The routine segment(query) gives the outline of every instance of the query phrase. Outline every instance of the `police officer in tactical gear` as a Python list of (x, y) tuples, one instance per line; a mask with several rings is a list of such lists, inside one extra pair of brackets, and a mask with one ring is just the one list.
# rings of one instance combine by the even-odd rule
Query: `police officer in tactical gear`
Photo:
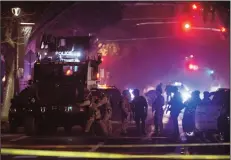
[(156, 92), (157, 96), (152, 105), (152, 112), (154, 112), (154, 121), (155, 131), (154, 135), (158, 135), (159, 130), (160, 128), (160, 133), (163, 129), (163, 122), (162, 124), (163, 114), (164, 98), (161, 93), (162, 93), (162, 90), (159, 88), (157, 88)]
[(167, 95), (167, 101), (166, 99), (167, 103), (171, 100), (170, 99), (171, 95), (172, 87), (171, 85), (166, 85), (165, 91)]
[(156, 86), (156, 91), (160, 92), (162, 95), (163, 91), (163, 88), (162, 90), (163, 84), (161, 83)]
[(185, 109), (183, 119), (183, 130), (186, 132), (190, 132), (194, 131), (195, 127), (195, 112), (197, 107), (201, 102), (200, 96), (200, 92), (196, 90), (197, 91), (193, 91), (191, 95), (191, 98), (185, 102)]
[(103, 117), (103, 122), (106, 128), (104, 130), (108, 131), (107, 132), (107, 135), (111, 135), (112, 133), (112, 125), (111, 121), (112, 113), (112, 109), (110, 100), (111, 99), (107, 96), (104, 97), (108, 99), (106, 99), (106, 104), (103, 106), (106, 108), (102, 108), (105, 110), (105, 113)]
[(210, 105), (211, 104), (210, 93), (208, 91), (204, 91), (206, 92), (203, 92), (203, 98), (201, 103), (203, 104), (201, 105)]
[(131, 107), (129, 102), (130, 96), (129, 90), (124, 90), (122, 93), (122, 99), (121, 106), (122, 116), (121, 114), (122, 122), (121, 131), (121, 135), (125, 135), (127, 134), (127, 130), (129, 119), (129, 115), (131, 111)]
[(100, 110), (99, 106), (100, 107), (105, 104), (106, 104), (107, 100), (104, 96), (102, 99), (102, 96), (100, 92), (96, 90), (95, 94), (94, 92), (91, 98), (91, 103), (89, 107), (89, 117), (87, 121), (87, 123), (85, 129), (85, 133), (88, 134), (89, 134), (91, 128), (94, 122), (98, 123), (103, 131), (105, 135), (107, 133), (106, 128), (102, 120), (101, 121), (101, 117), (102, 119)]
[[(146, 100), (142, 95), (141, 97), (138, 89), (136, 89), (133, 91), (134, 97), (135, 95), (133, 102), (132, 100), (133, 107), (134, 105), (135, 120), (137, 129), (139, 134), (142, 133), (142, 134), (146, 134), (145, 129), (145, 121), (147, 117), (148, 107), (148, 105)], [(141, 130), (140, 127), (140, 121), (141, 123)]]
[(183, 100), (181, 96), (180, 92), (179, 92), (177, 87), (175, 87), (174, 90), (174, 95), (170, 101), (169, 103), (170, 107), (170, 116), (172, 120), (173, 124), (174, 133), (172, 134), (176, 137), (179, 138), (179, 132), (178, 117), (181, 111), (184, 107), (183, 102)]

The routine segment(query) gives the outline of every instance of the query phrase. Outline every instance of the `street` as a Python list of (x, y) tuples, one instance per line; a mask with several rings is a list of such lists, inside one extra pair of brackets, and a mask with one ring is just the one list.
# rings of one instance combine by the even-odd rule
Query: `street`
[[(142, 155), (150, 155), (154, 156), (161, 155), (161, 158), (174, 159), (179, 159), (181, 155), (194, 155), (192, 156), (208, 155), (215, 154), (211, 159), (218, 159), (223, 158), (221, 157), (215, 157), (215, 155), (229, 155), (225, 149), (225, 146), (228, 150), (230, 146), (218, 145), (213, 143), (218, 143), (218, 141), (214, 135), (210, 137), (198, 138), (193, 139), (188, 145), (185, 140), (185, 143), (181, 135), (182, 141), (177, 141), (171, 138), (170, 129), (166, 127), (166, 126), (170, 126), (165, 124), (165, 128), (163, 135), (154, 137), (152, 135), (153, 131), (150, 117), (147, 121), (147, 135), (140, 137), (136, 135), (135, 125), (131, 123), (128, 130), (128, 135), (125, 137), (120, 136), (120, 124), (114, 122), (113, 127), (113, 135), (107, 138), (94, 136), (88, 137), (82, 135), (79, 127), (74, 127), (71, 134), (66, 134), (62, 128), (59, 128), (57, 133), (55, 135), (35, 136), (27, 136), (22, 133), (14, 134), (1, 134), (2, 144), (3, 148), (19, 149), (42, 150), (42, 154), (47, 151), (57, 151), (45, 154), (50, 158), (42, 157), (40, 152), (34, 151), (32, 155), (28, 154), (26, 150), (21, 151), (18, 155), (2, 156), (5, 160), (16, 159), (35, 159), (33, 158), (46, 159), (65, 159), (70, 156), (68, 152), (61, 152), (64, 151), (73, 151), (77, 152), (74, 156), (76, 158), (86, 159), (90, 155), (90, 157), (97, 159), (97, 155), (93, 154), (86, 154), (77, 153), (79, 152), (106, 153), (99, 156), (102, 158), (105, 156), (115, 157), (120, 156), (119, 160), (120, 159), (129, 159), (128, 157), (126, 158), (126, 154), (133, 155), (141, 155), (139, 159), (146, 158)], [(28, 156), (19, 154), (26, 152)], [(165, 118), (165, 122), (169, 122), (166, 116)], [(168, 157), (171, 155), (176, 155), (172, 158)], [(213, 146), (207, 146), (209, 142)], [(107, 155), (105, 155), (109, 153), (113, 155)], [(205, 156), (200, 158), (205, 159)], [(125, 157), (121, 156), (122, 153)], [(198, 142), (201, 146), (198, 146)], [(120, 154), (120, 155), (114, 155), (115, 154)], [(227, 157), (223, 157), (224, 158), (228, 159)]]

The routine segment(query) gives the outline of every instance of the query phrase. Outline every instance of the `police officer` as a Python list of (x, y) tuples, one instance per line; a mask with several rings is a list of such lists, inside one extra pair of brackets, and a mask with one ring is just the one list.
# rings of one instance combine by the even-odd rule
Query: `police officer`
[(86, 124), (85, 131), (86, 134), (89, 134), (90, 130), (92, 126), (95, 121), (96, 117), (95, 111), (96, 103), (96, 99), (98, 99), (94, 96), (93, 96), (90, 103), (89, 110), (89, 114), (88, 112), (89, 116), (89, 117)]
[(105, 100), (106, 102), (105, 106), (104, 104), (105, 113), (103, 119), (104, 124), (106, 128), (105, 130), (107, 130), (107, 134), (110, 135), (112, 134), (112, 125), (111, 121), (112, 113), (112, 109), (110, 99), (108, 96), (104, 97), (108, 99)]
[(191, 97), (188, 101), (185, 102), (185, 109), (183, 119), (183, 130), (186, 132), (190, 132), (194, 131), (195, 127), (195, 114), (196, 108), (201, 102), (200, 96), (200, 92), (197, 90), (192, 92)]
[(121, 135), (126, 135), (127, 133), (128, 122), (129, 116), (131, 109), (130, 102), (129, 104), (130, 94), (128, 90), (124, 90), (122, 93), (122, 97), (123, 95), (121, 105), (122, 113), (122, 117), (121, 115), (122, 120)]
[(172, 89), (171, 85), (166, 85), (165, 91), (167, 96), (167, 101), (166, 99), (167, 103), (170, 101), (171, 93), (171, 87)]
[(183, 100), (181, 96), (180, 92), (179, 92), (177, 87), (174, 87), (174, 96), (172, 98), (169, 103), (170, 107), (170, 116), (172, 120), (173, 124), (173, 135), (178, 138), (179, 138), (179, 131), (178, 118), (180, 111), (184, 108), (183, 101)]
[(99, 107), (106, 103), (106, 98), (104, 97), (101, 99), (99, 99), (100, 95), (99, 95), (100, 93), (99, 92), (97, 97), (97, 95), (93, 95), (91, 101), (91, 103), (89, 107), (89, 116), (85, 129), (85, 133), (88, 134), (89, 134), (91, 128), (94, 122), (98, 123), (103, 131), (105, 135), (107, 133), (106, 128), (102, 120), (101, 121), (101, 117), (102, 119), (100, 109)]
[(163, 84), (161, 83), (156, 86), (156, 91), (160, 92), (162, 95), (163, 90), (163, 88), (162, 90)]
[[(136, 89), (133, 91), (134, 97), (135, 95), (133, 102), (132, 100), (133, 107), (134, 105), (135, 120), (137, 129), (139, 134), (142, 133), (142, 134), (146, 134), (145, 129), (145, 121), (147, 117), (148, 107), (148, 105), (146, 100), (142, 95), (141, 97), (138, 89)], [(140, 121), (141, 123), (141, 131), (140, 128)]]
[(204, 91), (206, 92), (203, 92), (203, 96), (204, 96), (202, 100), (202, 104), (205, 105), (210, 105), (211, 104), (210, 93), (208, 91)]
[(160, 132), (162, 131), (163, 127), (162, 118), (163, 120), (163, 111), (164, 101), (164, 97), (162, 95), (162, 90), (159, 89), (161, 88), (157, 88), (156, 92), (157, 96), (152, 105), (152, 112), (154, 112), (154, 121), (155, 131), (154, 135), (158, 135), (159, 130), (160, 128)]

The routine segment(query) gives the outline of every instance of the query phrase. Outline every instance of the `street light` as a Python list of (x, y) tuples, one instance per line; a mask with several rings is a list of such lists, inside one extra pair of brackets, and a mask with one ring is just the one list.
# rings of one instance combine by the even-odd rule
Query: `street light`
[(193, 10), (196, 10), (197, 9), (197, 5), (195, 4), (193, 4), (192, 7)]
[(21, 8), (17, 7), (13, 8), (11, 8), (11, 13), (12, 11), (13, 16), (18, 17), (21, 13)]

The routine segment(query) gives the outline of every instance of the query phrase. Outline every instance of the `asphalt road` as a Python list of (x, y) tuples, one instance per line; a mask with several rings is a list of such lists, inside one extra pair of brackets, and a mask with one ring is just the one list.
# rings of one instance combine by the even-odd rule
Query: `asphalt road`
[[(27, 136), (22, 133), (14, 134), (2, 134), (1, 136), (2, 148), (26, 149), (35, 150), (47, 150), (52, 151), (56, 151), (54, 157), (45, 157), (37, 155), (35, 156), (10, 155), (1, 155), (2, 159), (6, 160), (15, 159), (68, 159), (64, 157), (67, 154), (60, 151), (73, 151), (88, 152), (88, 157), (90, 152), (95, 153), (114, 153), (134, 155), (166, 155), (170, 160), (169, 154), (177, 156), (184, 155), (193, 155), (191, 156), (200, 155), (225, 155), (223, 154), (230, 155), (227, 152), (228, 149), (223, 146), (206, 146), (186, 147), (178, 143), (183, 143), (182, 141), (178, 142), (171, 138), (169, 129), (163, 135), (156, 137), (152, 137), (152, 127), (149, 122), (147, 126), (147, 135), (141, 137), (136, 135), (136, 132), (134, 124), (130, 124), (128, 131), (128, 135), (125, 137), (120, 136), (120, 128), (118, 124), (113, 124), (114, 131), (112, 136), (107, 138), (103, 137), (88, 137), (81, 135), (80, 128), (76, 127), (73, 130), (71, 134), (66, 134), (61, 127), (55, 135), (37, 136)], [(217, 143), (218, 141), (214, 134), (209, 137), (201, 137), (193, 139), (190, 143)], [(177, 144), (179, 145), (171, 146), (167, 146)], [(88, 158), (79, 158), (82, 159), (90, 159)], [(109, 156), (116, 156), (114, 155), (106, 155)], [(41, 153), (45, 155), (44, 151)], [(180, 158), (175, 157), (176, 160)], [(19, 152), (22, 153), (26, 150)], [(154, 146), (152, 145), (160, 145), (158, 146)], [(99, 157), (103, 158), (103, 155)], [(136, 158), (139, 159), (144, 159), (142, 158)], [(143, 146), (148, 145), (150, 146)]]

